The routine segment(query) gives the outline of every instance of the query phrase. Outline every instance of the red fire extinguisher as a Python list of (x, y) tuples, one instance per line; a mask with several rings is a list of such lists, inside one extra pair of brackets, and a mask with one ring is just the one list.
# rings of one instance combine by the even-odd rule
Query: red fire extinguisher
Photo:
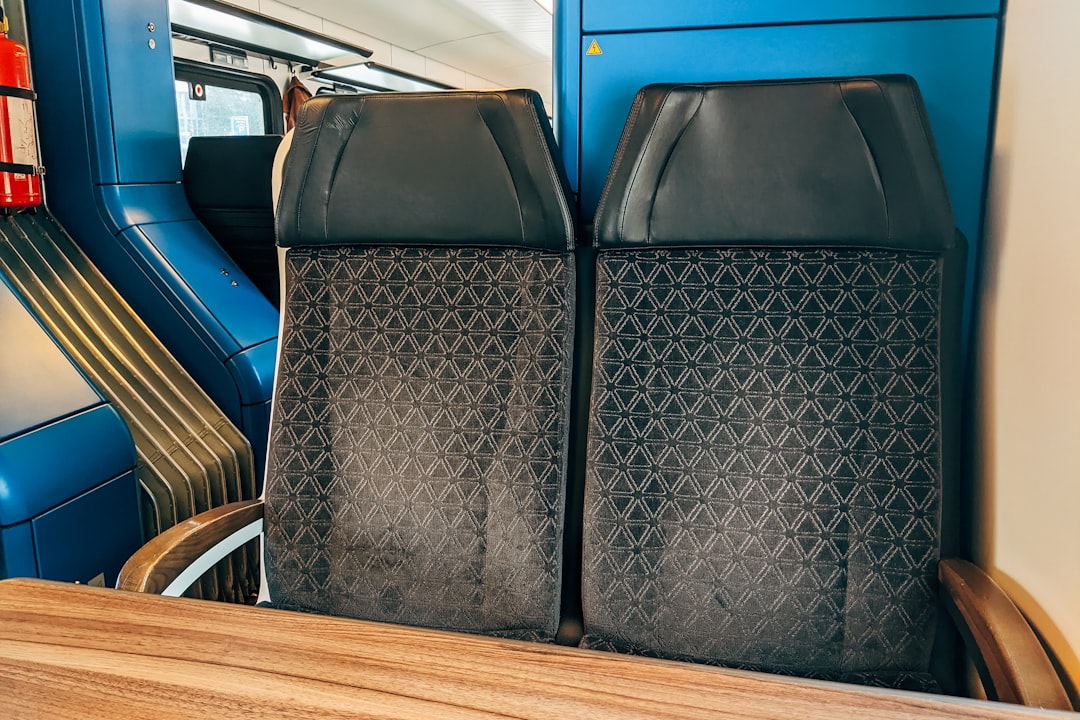
[(24, 45), (7, 38), (8, 20), (0, 5), (0, 212), (8, 213), (15, 209), (34, 207), (42, 203), (41, 178), (44, 172), (39, 159), (33, 103), (37, 95), (31, 88), (28, 53)]

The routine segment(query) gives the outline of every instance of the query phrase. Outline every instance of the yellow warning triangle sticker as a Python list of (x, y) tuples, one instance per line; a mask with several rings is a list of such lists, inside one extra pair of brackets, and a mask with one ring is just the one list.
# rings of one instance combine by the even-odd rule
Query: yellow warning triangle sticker
[(597, 55), (602, 55), (603, 52), (595, 39), (593, 39), (587, 49), (586, 55), (590, 56)]

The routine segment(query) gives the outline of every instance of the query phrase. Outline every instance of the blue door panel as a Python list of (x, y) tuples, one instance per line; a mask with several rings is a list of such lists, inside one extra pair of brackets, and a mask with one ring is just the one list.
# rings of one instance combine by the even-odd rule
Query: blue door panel
[[(581, 202), (583, 218), (591, 220), (632, 99), (639, 88), (653, 82), (728, 81), (870, 74), (904, 73), (914, 76), (922, 90), (937, 141), (958, 225), (970, 239), (977, 238), (981, 211), (998, 21), (994, 18), (955, 19), (638, 33), (583, 37), (581, 45)], [(594, 38), (604, 54), (585, 55)]]
[(810, 2), (803, 0), (681, 0), (677, 2), (659, 3), (654, 0), (587, 0), (582, 18), (584, 31), (588, 33), (771, 24), (852, 20), (936, 17), (996, 14), (1000, 8), (1000, 0), (817, 0)]

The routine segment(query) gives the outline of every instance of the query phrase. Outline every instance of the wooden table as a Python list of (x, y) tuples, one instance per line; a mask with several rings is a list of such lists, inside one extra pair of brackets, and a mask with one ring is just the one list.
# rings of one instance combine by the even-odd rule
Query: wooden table
[(801, 680), (552, 646), (185, 599), (177, 599), (32, 580), (0, 581), (0, 718), (282, 718), (742, 718), (812, 719), (817, 718), (1026, 718), (1055, 716), (1018, 707)]

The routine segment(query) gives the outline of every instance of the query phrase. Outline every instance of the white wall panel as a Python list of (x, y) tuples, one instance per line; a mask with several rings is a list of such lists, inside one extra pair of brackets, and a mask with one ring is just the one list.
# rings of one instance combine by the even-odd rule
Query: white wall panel
[(1008, 3), (999, 104), (987, 217), (987, 263), (984, 277), (979, 391), (983, 561), (1016, 598), (1065, 665), (1074, 684), (1080, 684), (1080, 362), (1080, 104), (1080, 4), (1072, 0), (1026, 0)]

